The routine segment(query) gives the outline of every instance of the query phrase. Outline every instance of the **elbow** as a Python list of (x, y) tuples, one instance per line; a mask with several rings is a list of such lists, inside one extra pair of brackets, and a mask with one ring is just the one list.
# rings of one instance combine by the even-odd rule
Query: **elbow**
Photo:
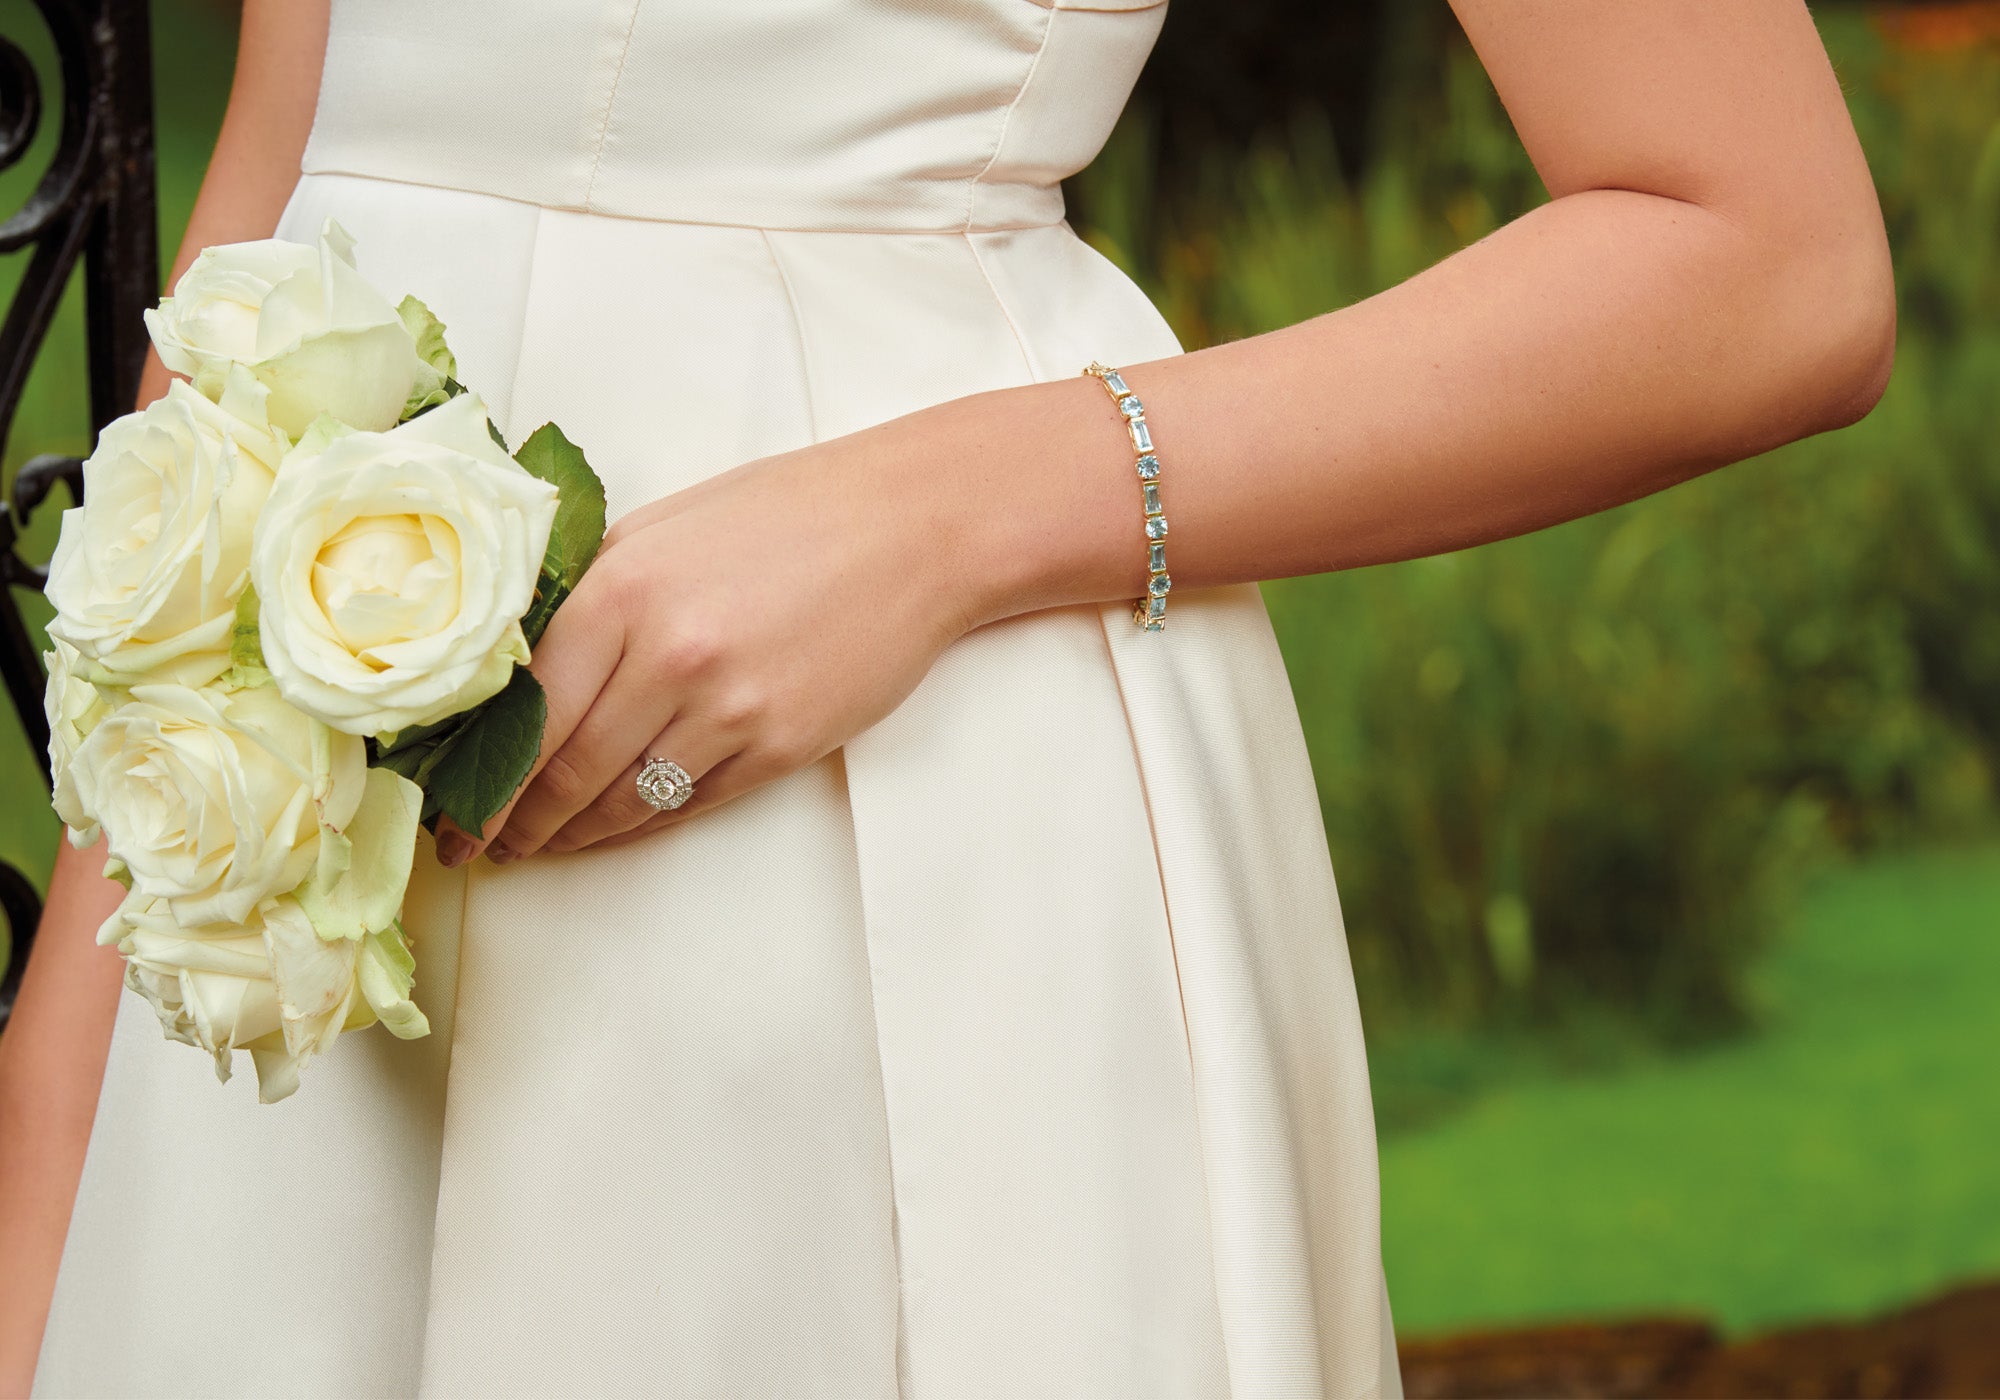
[(1839, 308), (1830, 308), (1820, 353), (1825, 390), (1823, 431), (1850, 426), (1865, 417), (1884, 396), (1893, 370), (1897, 330), (1897, 310), (1887, 251), (1878, 259), (1871, 259), (1858, 278), (1848, 279), (1849, 298)]
[(1883, 397), (1892, 374), (1897, 331), (1897, 310), (1891, 262), (1879, 215), (1869, 200), (1869, 217), (1844, 237), (1810, 240), (1786, 253), (1776, 281), (1785, 287), (1787, 359), (1791, 360), (1791, 401), (1799, 436), (1843, 428), (1862, 420)]

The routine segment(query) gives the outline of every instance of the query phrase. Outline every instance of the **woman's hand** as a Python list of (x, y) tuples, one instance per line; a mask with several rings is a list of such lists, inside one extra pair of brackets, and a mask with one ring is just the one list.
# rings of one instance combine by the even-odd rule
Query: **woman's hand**
[[(893, 709), (913, 689), (939, 653), (978, 619), (956, 533), (976, 498), (976, 482), (931, 458), (933, 433), (915, 417), (738, 467), (634, 512), (611, 528), (599, 557), (537, 644), (531, 669), (547, 693), (548, 716), (540, 759), (515, 801), (489, 824), (486, 849), (495, 861), (623, 839), (689, 817), (817, 760)], [(673, 813), (657, 813), (637, 793), (636, 772), (648, 756), (672, 759), (697, 781), (695, 796)], [(454, 866), (482, 848), (464, 835), (441, 828), (440, 857)]]

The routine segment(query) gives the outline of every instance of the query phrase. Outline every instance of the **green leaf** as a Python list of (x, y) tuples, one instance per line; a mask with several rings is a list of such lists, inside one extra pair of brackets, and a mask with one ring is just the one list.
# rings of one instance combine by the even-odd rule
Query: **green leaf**
[[(477, 707), (428, 725), (407, 727), (369, 740), (369, 766), (387, 768), (424, 788), (432, 771), (461, 732), (478, 716)], [(435, 805), (427, 802), (423, 812), (426, 819), (435, 815)]]
[(568, 597), (571, 590), (545, 568), (537, 581), (536, 591), (528, 610), (520, 620), (524, 637), (531, 649), (536, 645), (558, 606)]
[(379, 767), (398, 774), (414, 782), (418, 781), (418, 774), (431, 752), (431, 746), (419, 744), (391, 751), (382, 752), (371, 758), (371, 767)]
[(264, 670), (264, 660), (261, 652), (259, 622), (259, 601), (253, 587), (246, 582), (237, 602), (231, 638), (230, 660), (233, 667)]
[(467, 721), (468, 714), (460, 713), (426, 725), (406, 727), (377, 736), (372, 742), (377, 762), (382, 757), (422, 745), (431, 744), (448, 736)]
[(541, 686), (525, 667), (516, 667), (506, 688), (475, 711), (463, 730), (440, 753), (425, 782), (427, 816), (446, 815), (465, 833), (480, 834), (490, 819), (511, 799), (529, 773), (539, 753), (547, 714), (547, 701)]
[(557, 511), (544, 563), (544, 573), (555, 577), (564, 591), (573, 590), (595, 557), (604, 536), (607, 521), (604, 486), (581, 452), (552, 422), (533, 432), (513, 456), (531, 474), (556, 485), (559, 493)]

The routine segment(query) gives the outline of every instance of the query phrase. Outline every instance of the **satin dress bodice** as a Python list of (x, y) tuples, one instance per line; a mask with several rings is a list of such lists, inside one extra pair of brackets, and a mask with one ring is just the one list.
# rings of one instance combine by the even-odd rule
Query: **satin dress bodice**
[(900, 231), (1015, 228), (1054, 224), (1064, 216), (1059, 181), (1082, 168), (1103, 145), (1157, 36), (1167, 7), (1158, 0), (1050, 4), (1032, 0), (336, 0), (319, 113), (303, 165), (308, 172), (341, 172), (454, 186), (552, 207), (630, 217), (776, 228)]

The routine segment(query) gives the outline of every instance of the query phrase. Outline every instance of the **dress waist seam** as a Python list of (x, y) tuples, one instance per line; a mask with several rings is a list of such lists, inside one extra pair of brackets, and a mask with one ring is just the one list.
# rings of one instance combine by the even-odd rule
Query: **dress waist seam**
[(952, 237), (1067, 227), (1067, 212), (1052, 221), (968, 224), (959, 219), (926, 227), (890, 227), (856, 224), (784, 224), (631, 212), (566, 203), (549, 203), (471, 185), (411, 179), (336, 165), (302, 166), (301, 178), (319, 176), (353, 178), (426, 190), (445, 190), (499, 200), (531, 208), (585, 217), (613, 219), (635, 222), (792, 233), (867, 234), (890, 236)]

